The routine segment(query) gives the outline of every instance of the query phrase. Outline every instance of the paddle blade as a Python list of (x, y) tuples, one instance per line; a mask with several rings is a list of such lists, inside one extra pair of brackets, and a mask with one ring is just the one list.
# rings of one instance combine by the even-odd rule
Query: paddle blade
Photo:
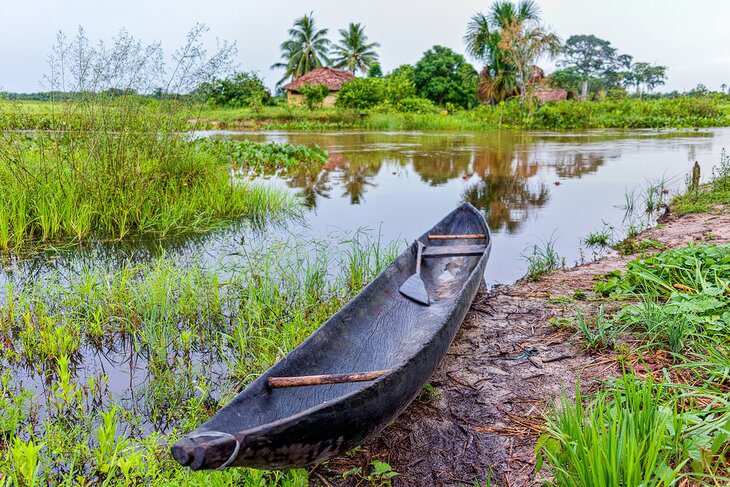
[(425, 285), (420, 275), (414, 274), (405, 281), (401, 286), (399, 290), (403, 295), (415, 301), (425, 305), (430, 305), (430, 300), (426, 290)]

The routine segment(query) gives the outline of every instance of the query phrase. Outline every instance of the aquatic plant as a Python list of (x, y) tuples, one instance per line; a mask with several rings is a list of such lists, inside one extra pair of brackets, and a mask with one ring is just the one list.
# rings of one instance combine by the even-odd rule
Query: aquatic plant
[[(69, 274), (52, 273), (38, 279), (17, 282), (0, 293), (0, 389), (0, 469), (9, 485), (39, 484), (71, 485), (80, 481), (110, 485), (148, 484), (223, 485), (306, 485), (306, 470), (273, 472), (239, 469), (223, 472), (191, 472), (173, 461), (166, 446), (211, 416), (240, 389), (304, 339), (350, 299), (395, 257), (397, 249), (362, 231), (337, 241), (340, 251), (322, 242), (270, 242), (244, 250), (232, 261), (229, 256), (219, 263), (190, 262), (183, 265), (164, 255), (147, 262), (80, 268)], [(109, 388), (122, 366), (128, 364), (131, 382), (125, 392)], [(28, 385), (35, 382), (50, 384), (34, 393)], [(107, 363), (116, 364), (104, 373), (101, 365)]]

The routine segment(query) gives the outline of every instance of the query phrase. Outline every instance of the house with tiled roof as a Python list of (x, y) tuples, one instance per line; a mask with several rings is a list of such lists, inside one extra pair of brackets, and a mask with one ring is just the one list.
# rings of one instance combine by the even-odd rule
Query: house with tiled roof
[(304, 98), (300, 91), (303, 86), (310, 85), (325, 85), (329, 89), (329, 93), (323, 102), (323, 106), (328, 107), (334, 106), (337, 95), (343, 84), (354, 79), (354, 75), (348, 71), (329, 67), (320, 67), (309, 72), (287, 84), (281, 87), (287, 92), (287, 100), (289, 105), (303, 105)]
[(571, 98), (571, 94), (568, 90), (564, 89), (539, 89), (534, 92), (535, 96), (539, 102), (544, 103), (552, 101), (557, 101), (566, 100)]

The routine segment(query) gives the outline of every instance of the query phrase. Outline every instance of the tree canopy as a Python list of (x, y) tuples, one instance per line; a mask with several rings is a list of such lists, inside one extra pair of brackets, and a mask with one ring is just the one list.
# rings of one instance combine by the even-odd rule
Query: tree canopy
[(332, 59), (334, 67), (346, 69), (354, 74), (360, 71), (365, 74), (371, 66), (377, 63), (378, 55), (374, 49), (380, 46), (377, 42), (368, 42), (368, 37), (364, 32), (364, 27), (359, 23), (350, 23), (347, 29), (339, 29), (341, 39), (332, 49)]
[(311, 12), (295, 21), (293, 27), (288, 30), (289, 38), (280, 45), (282, 61), (271, 66), (272, 69), (285, 69), (285, 74), (278, 84), (281, 84), (288, 79), (295, 79), (314, 69), (329, 64), (328, 54), (331, 41), (327, 38), (328, 29), (318, 29)]
[(440, 105), (450, 103), (464, 107), (470, 107), (476, 103), (477, 85), (478, 74), (472, 65), (467, 62), (463, 56), (446, 47), (436, 45), (428, 50), (416, 64), (413, 69), (412, 78), (419, 96), (426, 98)]
[(554, 55), (559, 47), (559, 39), (542, 24), (539, 7), (533, 0), (522, 0), (516, 4), (511, 1), (500, 0), (493, 3), (486, 13), (479, 12), (471, 17), (464, 39), (468, 54), (485, 65), (479, 76), (479, 97), (484, 101), (499, 101), (515, 96), (524, 91), (531, 81), (537, 60), (544, 55)]

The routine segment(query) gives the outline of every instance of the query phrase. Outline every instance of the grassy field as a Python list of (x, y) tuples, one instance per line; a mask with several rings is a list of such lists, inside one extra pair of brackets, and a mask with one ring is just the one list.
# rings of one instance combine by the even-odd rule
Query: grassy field
[[(353, 128), (388, 131), (403, 130), (488, 130), (501, 128), (562, 130), (600, 128), (692, 128), (730, 125), (730, 103), (712, 98), (680, 98), (676, 99), (643, 100), (631, 99), (590, 102), (569, 101), (548, 103), (539, 107), (526, 108), (515, 100), (492, 107), (485, 106), (470, 110), (458, 110), (454, 112), (412, 113), (343, 110), (335, 108), (309, 109), (284, 105), (266, 106), (256, 110), (249, 108), (213, 108), (204, 106), (188, 107), (185, 113), (186, 120), (192, 127), (216, 129), (311, 130), (329, 130)], [(62, 112), (62, 104), (34, 102), (0, 104), (0, 129), (59, 128), (58, 113)], [(67, 121), (65, 127), (83, 125), (83, 121)], [(7, 116), (12, 109), (19, 113), (12, 117)], [(148, 105), (155, 107), (156, 101), (144, 101)]]
[[(7, 289), (0, 299), (0, 442), (0, 485), (307, 485), (307, 473), (303, 470), (272, 472), (244, 469), (197, 473), (179, 466), (169, 454), (169, 444), (204, 421), (235, 395), (236, 389), (248, 383), (304, 339), (372, 279), (396, 254), (395, 246), (386, 248), (360, 233), (344, 243), (344, 250), (336, 253), (325, 247), (306, 248), (299, 242), (292, 244), (282, 242), (251, 250), (250, 258), (207, 268), (195, 263), (184, 267), (165, 257), (143, 264), (126, 264), (116, 269), (98, 267), (84, 269), (66, 280), (54, 275)], [(107, 385), (117, 371), (95, 373), (103, 356), (107, 360), (143, 364), (144, 381), (119, 394), (110, 394)], [(328, 269), (339, 269), (338, 274), (330, 274)]]
[(569, 101), (549, 103), (533, 109), (527, 109), (515, 101), (504, 103), (494, 107), (481, 107), (471, 110), (460, 110), (453, 113), (441, 112), (432, 113), (356, 112), (333, 109), (308, 110), (297, 107), (266, 107), (257, 113), (248, 109), (228, 110), (224, 109), (203, 111), (199, 120), (212, 127), (311, 130), (321, 130), (341, 128), (360, 128), (385, 131), (406, 130), (484, 130), (504, 128), (531, 129), (647, 128), (692, 128), (730, 125), (727, 107), (714, 99), (689, 98), (640, 101), (635, 99), (582, 102)]

